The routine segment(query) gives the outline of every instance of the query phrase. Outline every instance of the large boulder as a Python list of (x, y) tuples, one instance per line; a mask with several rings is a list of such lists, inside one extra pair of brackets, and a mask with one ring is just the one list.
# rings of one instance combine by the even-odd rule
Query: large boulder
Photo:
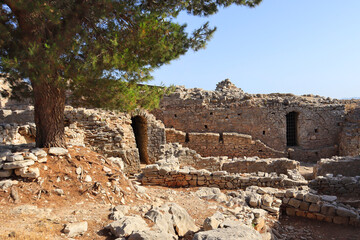
[(214, 215), (209, 217), (205, 219), (203, 224), (203, 228), (205, 231), (210, 230), (217, 229), (221, 223), (225, 220), (225, 218), (223, 214), (219, 212), (216, 212)]
[(117, 237), (126, 237), (130, 236), (133, 232), (137, 231), (141, 231), (148, 230), (148, 228), (146, 222), (139, 216), (125, 216), (119, 220), (111, 223), (107, 226), (106, 225), (106, 229), (109, 229), (114, 236)]
[(200, 229), (196, 226), (194, 221), (187, 212), (187, 211), (178, 205), (174, 203), (171, 204), (169, 204), (169, 213), (173, 215), (172, 216), (173, 224), (178, 235), (179, 236), (184, 236), (186, 233), (190, 231), (195, 232), (199, 230)]
[(168, 233), (175, 236), (174, 228), (177, 235), (181, 237), (185, 235), (188, 232), (195, 232), (199, 230), (194, 221), (185, 209), (174, 203), (164, 205), (159, 208), (151, 209), (147, 214), (146, 212), (146, 217), (151, 220), (155, 223), (155, 227), (160, 230)]
[(206, 187), (202, 187), (196, 192), (195, 193), (198, 197), (203, 198), (209, 200), (214, 200), (220, 202), (228, 201), (227, 200), (227, 196), (223, 193), (221, 192), (219, 188), (212, 188)]
[(67, 237), (74, 237), (82, 235), (88, 230), (88, 223), (86, 221), (82, 222), (70, 223), (66, 225), (63, 231), (69, 236)]
[(176, 235), (175, 230), (173, 224), (172, 215), (168, 212), (169, 208), (167, 207), (161, 209), (157, 208), (156, 209), (152, 209), (147, 212), (145, 216), (147, 218), (154, 222), (155, 224), (153, 228), (157, 229), (160, 231), (168, 233), (175, 236)]
[(238, 225), (238, 226), (226, 228), (218, 228), (218, 229), (201, 232), (195, 234), (193, 240), (262, 240), (260, 233), (259, 233), (253, 229), (244, 225)]
[(135, 232), (129, 236), (128, 240), (163, 240), (161, 239), (168, 240), (174, 240), (178, 239), (174, 236), (166, 232), (158, 232), (149, 230), (147, 231), (141, 231)]

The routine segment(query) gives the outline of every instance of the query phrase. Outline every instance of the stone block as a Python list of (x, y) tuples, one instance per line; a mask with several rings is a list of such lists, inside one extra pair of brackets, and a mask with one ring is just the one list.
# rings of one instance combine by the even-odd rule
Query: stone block
[(321, 205), (315, 204), (314, 203), (309, 206), (309, 211), (311, 212), (315, 212), (316, 213), (320, 212), (321, 207), (319, 206)]
[(270, 195), (266, 194), (262, 196), (262, 204), (268, 207), (271, 207), (273, 200), (273, 199)]
[(59, 156), (63, 156), (67, 154), (68, 154), (68, 150), (64, 148), (58, 147), (51, 147), (49, 150), (49, 154), (52, 155)]
[(336, 212), (337, 215), (344, 217), (351, 217), (355, 218), (357, 217), (357, 213), (353, 211), (350, 209), (349, 209), (342, 207), (337, 207)]
[(25, 167), (33, 165), (35, 162), (32, 160), (26, 160), (22, 161), (10, 162), (4, 163), (3, 169), (16, 169)]
[(336, 214), (336, 210), (335, 206), (327, 204), (323, 204), (321, 207), (321, 214), (328, 216), (335, 216)]
[(287, 190), (285, 193), (285, 197), (288, 198), (294, 198), (296, 195), (296, 190), (290, 189), (292, 190)]
[(286, 210), (286, 215), (291, 216), (295, 216), (296, 212), (296, 209), (295, 208), (287, 207)]
[(299, 208), (299, 207), (301, 203), (301, 201), (294, 198), (291, 198), (288, 203), (288, 205), (289, 205), (295, 208)]
[(302, 217), (306, 217), (307, 216), (306, 212), (302, 211), (298, 211), (300, 210), (296, 211), (296, 216)]
[(307, 218), (312, 219), (316, 219), (316, 215), (314, 213), (308, 212), (307, 211), (306, 216)]
[(8, 170), (0, 170), (0, 178), (6, 178), (11, 176), (13, 172), (14, 171), (10, 169)]
[(18, 153), (14, 154), (6, 156), (6, 160), (9, 162), (19, 161), (23, 161), (24, 159), (23, 155), (21, 153)]
[(314, 214), (316, 215), (316, 219), (320, 221), (324, 221), (326, 216), (322, 214), (318, 213)]
[(305, 201), (311, 203), (318, 203), (316, 202), (320, 201), (320, 196), (309, 193), (307, 193), (306, 195), (305, 193), (304, 200)]
[(309, 210), (309, 206), (310, 204), (306, 202), (301, 202), (300, 207), (299, 206), (300, 210), (307, 211)]

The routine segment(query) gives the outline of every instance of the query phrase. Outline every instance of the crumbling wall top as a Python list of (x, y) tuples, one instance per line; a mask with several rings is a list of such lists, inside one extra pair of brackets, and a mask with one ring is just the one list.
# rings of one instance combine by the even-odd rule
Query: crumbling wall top
[(169, 96), (166, 97), (166, 105), (179, 105), (181, 101), (186, 101), (186, 103), (190, 103), (197, 105), (207, 105), (216, 107), (217, 106), (233, 104), (262, 107), (277, 106), (281, 105), (285, 106), (316, 107), (322, 108), (323, 107), (344, 107), (344, 103), (337, 99), (328, 98), (317, 95), (309, 94), (298, 96), (293, 94), (287, 93), (254, 94), (245, 93), (242, 89), (235, 86), (229, 79), (225, 79), (217, 84), (215, 91), (204, 90), (200, 88), (196, 88), (188, 89), (183, 86), (176, 86), (175, 91)]

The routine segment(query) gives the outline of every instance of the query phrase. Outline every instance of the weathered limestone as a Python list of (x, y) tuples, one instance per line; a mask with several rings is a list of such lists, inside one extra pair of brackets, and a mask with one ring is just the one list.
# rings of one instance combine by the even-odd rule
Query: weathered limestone
[(126, 237), (130, 236), (133, 232), (138, 231), (148, 230), (147, 224), (146, 223), (141, 217), (136, 215), (137, 216), (126, 216), (117, 221), (110, 223), (106, 228), (110, 230), (112, 234), (116, 237)]
[(205, 169), (210, 171), (214, 171), (221, 170), (221, 166), (227, 159), (227, 157), (203, 157), (194, 150), (184, 147), (178, 143), (170, 143), (161, 145), (161, 150), (162, 154), (161, 154), (159, 159), (167, 161), (171, 160), (178, 161), (180, 166), (189, 166), (193, 167), (197, 169)]
[(282, 200), (283, 206), (286, 210), (286, 214), (290, 216), (299, 216), (317, 220), (322, 221), (332, 222), (336, 224), (346, 224), (353, 225), (359, 227), (360, 225), (360, 214), (359, 210), (343, 204), (335, 202), (336, 198), (329, 196), (324, 196), (318, 195), (311, 193), (307, 193), (296, 191), (287, 191), (285, 196)]
[(230, 162), (227, 162), (222, 165), (222, 170), (226, 171), (230, 173), (243, 173), (262, 172), (266, 172), (268, 173), (275, 172), (278, 174), (287, 174), (287, 170), (299, 170), (299, 162), (285, 158), (275, 159), (269, 159), (249, 158), (244, 159), (234, 159)]
[(74, 237), (83, 235), (88, 229), (88, 224), (85, 220), (84, 222), (80, 222), (70, 223), (66, 225), (63, 231), (69, 236), (67, 237)]
[(339, 175), (355, 177), (356, 176), (360, 176), (360, 156), (352, 157), (338, 157), (336, 156), (329, 159), (322, 159), (318, 161), (316, 167), (314, 167), (314, 175), (317, 176), (324, 176), (327, 174)]
[(21, 161), (9, 162), (4, 163), (3, 168), (4, 169), (17, 169), (27, 167), (33, 165), (35, 162), (32, 160), (25, 160)]
[(151, 209), (146, 215), (147, 218), (154, 222), (156, 227), (160, 230), (174, 236), (177, 235), (181, 237), (185, 236), (186, 233), (191, 232), (195, 232), (199, 230), (194, 221), (190, 216), (185, 209), (174, 203), (170, 203), (162, 206), (159, 208)]
[(59, 156), (63, 156), (67, 154), (68, 154), (68, 150), (64, 148), (58, 147), (52, 147), (50, 148), (49, 149), (49, 154), (52, 155)]
[(205, 239), (212, 240), (232, 239), (245, 240), (262, 240), (260, 233), (249, 227), (244, 225), (239, 224), (239, 225), (235, 227), (221, 228), (207, 231), (201, 232), (195, 234), (193, 240), (207, 240)]
[(223, 214), (219, 212), (216, 212), (215, 214), (209, 217), (204, 220), (203, 227), (204, 231), (213, 230), (213, 229), (217, 229), (219, 226), (225, 219)]
[(318, 191), (319, 193), (339, 196), (358, 197), (360, 196), (360, 176), (352, 177), (347, 177), (339, 175), (334, 177), (332, 174), (326, 174), (326, 176), (319, 176), (317, 177), (313, 180), (309, 182), (309, 186), (314, 189)]

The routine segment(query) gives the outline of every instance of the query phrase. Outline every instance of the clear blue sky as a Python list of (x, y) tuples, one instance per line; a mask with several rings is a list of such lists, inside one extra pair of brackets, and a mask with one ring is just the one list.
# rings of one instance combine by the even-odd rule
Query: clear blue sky
[(360, 0), (337, 1), (333, 0), (263, 0), (262, 4), (254, 9), (236, 6), (220, 10), (217, 14), (208, 18), (191, 17), (183, 13), (178, 19), (180, 23), (187, 22), (189, 31), (208, 21), (218, 29), (205, 49), (197, 52), (190, 51), (185, 55), (153, 72), (154, 80), (149, 84), (184, 85), (189, 88), (197, 87), (212, 91), (218, 82), (227, 78), (248, 93), (271, 93), (275, 92), (292, 93), (299, 95), (309, 93), (338, 98), (360, 97)]

